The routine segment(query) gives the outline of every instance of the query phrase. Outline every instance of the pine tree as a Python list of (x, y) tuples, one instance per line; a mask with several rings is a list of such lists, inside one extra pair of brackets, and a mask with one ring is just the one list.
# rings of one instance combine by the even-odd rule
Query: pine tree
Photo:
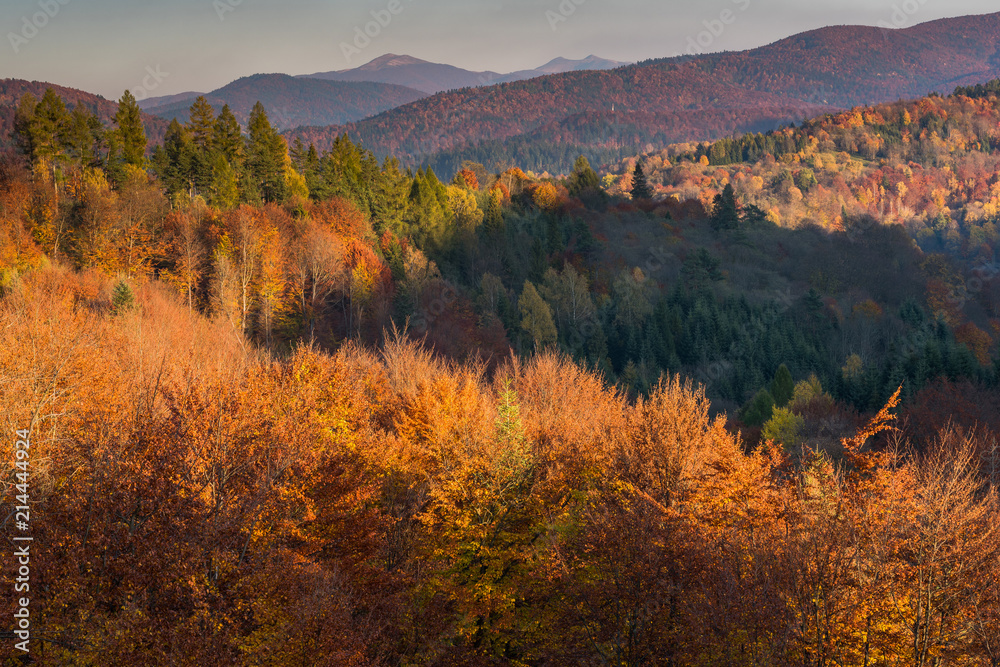
[(634, 200), (648, 200), (652, 198), (652, 192), (647, 181), (641, 162), (638, 162), (634, 170), (632, 182), (631, 195)]
[(715, 230), (732, 229), (738, 227), (740, 220), (739, 209), (734, 190), (731, 184), (727, 184), (723, 190), (723, 192), (715, 197), (712, 218), (712, 225)]
[(248, 136), (246, 142), (246, 163), (251, 179), (265, 202), (279, 202), (285, 199), (286, 191), (284, 171), (287, 148), (284, 140), (276, 130), (272, 127), (262, 104), (258, 101), (252, 109), (248, 122)]
[(497, 187), (489, 192), (487, 206), (484, 217), (484, 226), (487, 231), (491, 233), (496, 233), (502, 231), (504, 227), (504, 217), (500, 191)]
[(305, 173), (307, 169), (307, 150), (302, 141), (301, 137), (296, 137), (294, 142), (289, 151), (290, 158), (295, 169), (301, 173)]
[(209, 152), (214, 146), (214, 134), (216, 121), (213, 109), (204, 96), (199, 96), (191, 106), (189, 114), (190, 118), (187, 128), (191, 135), (193, 142), (200, 152)]
[(154, 150), (153, 161), (153, 169), (171, 195), (189, 191), (192, 185), (192, 163), (194, 155), (194, 150), (189, 132), (174, 118), (168, 127), (162, 148), (158, 147)]
[(236, 173), (223, 154), (217, 152), (212, 171), (212, 182), (208, 190), (208, 199), (210, 204), (224, 210), (233, 208), (239, 201), (238, 179)]
[(15, 115), (15, 131), (18, 137), (18, 143), (33, 162), (39, 160), (55, 160), (63, 156), (70, 122), (70, 117), (62, 100), (50, 87), (45, 93), (41, 101), (36, 104), (34, 99), (29, 93), (22, 97)]
[(770, 393), (767, 389), (761, 389), (753, 398), (745, 409), (742, 416), (742, 421), (749, 426), (761, 426), (771, 419), (774, 408), (774, 400)]
[(116, 284), (113, 290), (111, 302), (111, 310), (116, 315), (120, 315), (125, 313), (135, 307), (135, 297), (132, 288), (124, 279), (120, 279)]
[(96, 150), (99, 139), (103, 133), (103, 127), (98, 118), (81, 103), (77, 103), (68, 119), (66, 135), (66, 146), (72, 157), (82, 165), (86, 166), (92, 163), (96, 158)]
[(454, 230), (451, 224), (451, 215), (446, 187), (439, 181), (431, 168), (426, 171), (418, 170), (411, 187), (408, 212), (409, 232), (420, 247), (440, 250), (447, 246)]
[(787, 405), (793, 396), (795, 387), (793, 378), (789, 370), (785, 364), (781, 364), (778, 369), (771, 383), (770, 392), (773, 398), (775, 406), (781, 408)]
[(240, 126), (228, 105), (224, 105), (218, 117), (215, 122), (213, 134), (213, 146), (222, 153), (234, 168), (240, 166), (244, 153), (244, 144)]
[(147, 137), (139, 108), (136, 99), (127, 89), (119, 102), (118, 110), (114, 118), (117, 145), (121, 153), (121, 159), (127, 164), (141, 167), (144, 163), (147, 144)]
[(33, 162), (36, 158), (33, 129), (37, 104), (37, 100), (29, 93), (25, 93), (20, 99), (14, 118), (13, 128), (15, 141), (21, 152)]
[(600, 181), (598, 175), (592, 168), (586, 157), (580, 156), (575, 162), (573, 171), (569, 178), (568, 190), (571, 196), (578, 197), (582, 194), (590, 190), (596, 190), (600, 185)]

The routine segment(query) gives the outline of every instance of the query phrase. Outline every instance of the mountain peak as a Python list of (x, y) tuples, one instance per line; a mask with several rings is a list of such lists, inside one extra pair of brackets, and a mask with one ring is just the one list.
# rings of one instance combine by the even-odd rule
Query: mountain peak
[(384, 68), (397, 67), (412, 65), (429, 64), (428, 62), (411, 56), (393, 54), (389, 53), (381, 56), (357, 68), (363, 71), (379, 70)]
[(592, 54), (585, 58), (577, 60), (560, 57), (555, 58), (544, 65), (532, 71), (542, 74), (551, 74), (585, 70), (601, 70), (614, 69), (618, 67), (631, 64), (602, 58)]

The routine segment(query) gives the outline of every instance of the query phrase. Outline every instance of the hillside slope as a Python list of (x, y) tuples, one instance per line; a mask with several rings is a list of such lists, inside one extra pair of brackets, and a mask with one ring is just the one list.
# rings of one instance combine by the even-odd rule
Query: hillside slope
[[(24, 94), (30, 93), (37, 99), (41, 99), (47, 89), (51, 88), (70, 106), (82, 103), (106, 125), (110, 125), (118, 107), (117, 102), (83, 91), (43, 82), (14, 79), (0, 79), (0, 149), (13, 147), (13, 122), (18, 103)], [(160, 143), (166, 131), (168, 123), (162, 119), (148, 114), (142, 114), (150, 144)]]
[[(425, 162), (442, 167), (455, 159), (435, 157), (441, 152), (476, 153), (476, 158), (496, 163), (517, 161), (527, 168), (566, 169), (565, 146), (584, 153), (628, 154), (648, 144), (659, 145), (679, 141), (712, 139), (751, 129), (770, 128), (828, 110), (914, 97), (1000, 76), (1000, 13), (935, 21), (899, 31), (855, 26), (839, 26), (806, 32), (751, 51), (649, 61), (611, 71), (572, 72), (492, 87), (442, 93), (352, 125), (304, 129), (297, 134), (326, 148), (334, 137), (346, 131), (380, 155), (395, 154), (412, 163)], [(539, 132), (550, 146), (542, 146), (529, 134)], [(486, 141), (498, 142), (485, 151), (473, 149)], [(534, 156), (530, 162), (513, 158), (531, 152)], [(688, 124), (676, 121), (688, 114)]]
[[(386, 83), (329, 81), (294, 77), (283, 74), (260, 74), (242, 78), (205, 95), (217, 112), (227, 103), (239, 121), (243, 124), (254, 104), (259, 101), (263, 104), (272, 123), (283, 130), (305, 125), (340, 124), (358, 120), (422, 98), (425, 93), (412, 89)], [(168, 120), (175, 119), (186, 121), (193, 98), (174, 101), (148, 110), (152, 114)]]

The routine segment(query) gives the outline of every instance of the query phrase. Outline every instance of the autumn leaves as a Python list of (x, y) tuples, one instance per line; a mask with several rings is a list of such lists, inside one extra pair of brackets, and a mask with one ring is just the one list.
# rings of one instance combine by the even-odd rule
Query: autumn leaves
[(379, 354), (349, 345), (332, 356), (302, 348), (283, 360), (248, 352), (225, 322), (210, 323), (160, 286), (139, 288), (134, 309), (117, 317), (105, 313), (111, 290), (103, 278), (52, 268), (27, 276), (0, 301), (0, 323), (14, 342), (0, 355), (6, 421), (34, 424), (37, 460), (38, 626), (45, 638), (37, 657), (48, 665), (109, 661), (289, 664), (651, 664), (916, 664), (995, 660), (1000, 601), (996, 589), (999, 549), (996, 493), (983, 485), (965, 436), (948, 430), (917, 455), (905, 446), (874, 446), (893, 424), (888, 408), (835, 455), (806, 448), (793, 454), (767, 444), (751, 452), (710, 411), (702, 390), (673, 377), (634, 401), (568, 360), (546, 353), (525, 361), (512, 359), (488, 375), (481, 366), (450, 364), (404, 340), (391, 340)]

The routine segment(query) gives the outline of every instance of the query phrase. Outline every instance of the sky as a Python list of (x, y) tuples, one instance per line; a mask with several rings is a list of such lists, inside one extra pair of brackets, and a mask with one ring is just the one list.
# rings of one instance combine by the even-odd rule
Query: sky
[(821, 3), (799, 0), (106, 0), (0, 0), (0, 77), (40, 80), (117, 98), (128, 88), (139, 98), (214, 90), (243, 75), (277, 72), (303, 74), (356, 67), (386, 53), (404, 54), (478, 71), (506, 72), (537, 67), (556, 57), (582, 58), (592, 54), (620, 61), (635, 61), (691, 53), (744, 49), (767, 44), (796, 33), (828, 25), (855, 24), (903, 28), (939, 18), (997, 11), (995, 0), (830, 0)]

